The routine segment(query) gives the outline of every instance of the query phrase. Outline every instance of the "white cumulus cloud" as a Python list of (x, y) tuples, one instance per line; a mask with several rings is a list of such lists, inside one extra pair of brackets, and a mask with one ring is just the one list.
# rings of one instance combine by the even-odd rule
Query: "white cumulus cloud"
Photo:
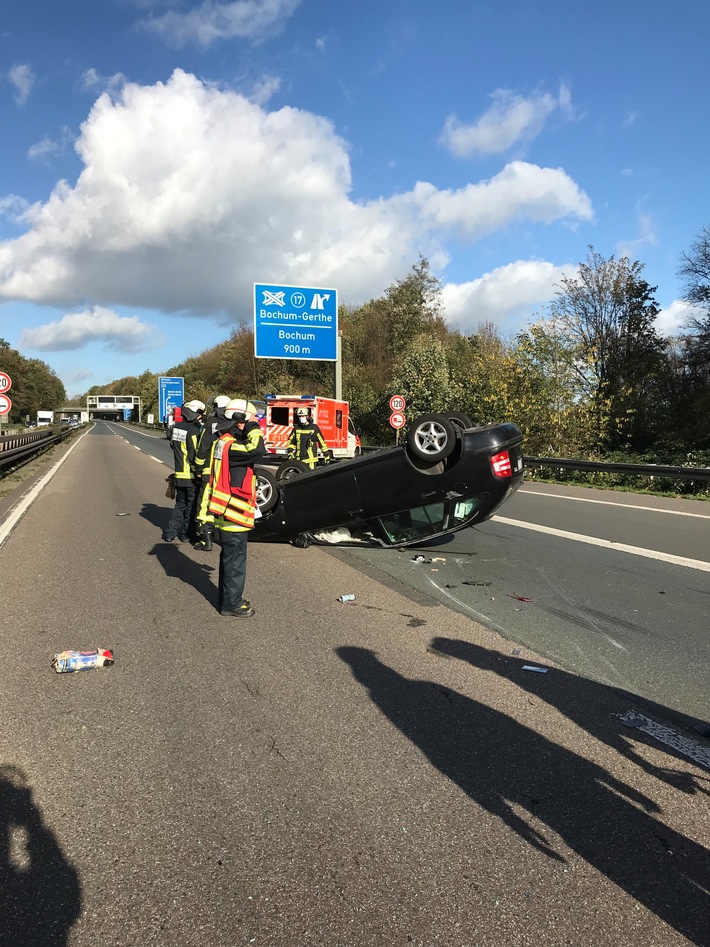
[(11, 67), (8, 74), (8, 78), (11, 84), (14, 88), (14, 95), (15, 101), (19, 106), (23, 106), (27, 101), (36, 81), (34, 73), (30, 65), (25, 63), (18, 63)]
[(253, 281), (339, 287), (342, 302), (360, 303), (404, 275), (421, 251), (433, 261), (444, 258), (447, 235), (474, 240), (511, 223), (591, 220), (593, 212), (589, 198), (564, 171), (513, 161), (492, 178), (452, 191), (421, 181), (409, 192), (366, 202), (351, 200), (351, 173), (347, 146), (325, 118), (287, 106), (271, 113), (236, 91), (217, 89), (178, 69), (168, 82), (146, 87), (127, 83), (115, 99), (102, 94), (84, 123), (75, 146), (84, 168), (74, 186), (60, 181), (46, 202), (27, 207), (23, 219), (26, 231), (16, 239), (0, 242), (0, 298), (67, 306), (121, 306), (207, 316), (222, 320), (251, 318)]
[(134, 316), (126, 317), (101, 307), (94, 307), (84, 311), (65, 315), (60, 320), (22, 331), (21, 344), (31, 349), (42, 351), (65, 351), (79, 349), (93, 342), (103, 342), (105, 349), (125, 353), (137, 353), (155, 348), (164, 341), (155, 330)]
[(518, 95), (507, 89), (498, 89), (491, 94), (492, 106), (474, 122), (467, 125), (452, 114), (447, 117), (439, 142), (457, 157), (498, 154), (509, 150), (519, 143), (527, 144), (539, 135), (549, 117), (556, 111), (560, 111), (566, 116), (572, 116), (570, 91), (563, 83), (557, 96), (547, 93), (542, 93), (526, 97)]
[(204, 49), (217, 40), (239, 38), (258, 42), (271, 32), (278, 31), (299, 5), (302, 0), (236, 0), (232, 2), (216, 2), (212, 0), (205, 0), (185, 13), (171, 10), (161, 15), (142, 21), (141, 28), (156, 34), (172, 47), (181, 48), (192, 43)]
[(536, 315), (536, 309), (553, 298), (563, 277), (572, 277), (577, 271), (577, 266), (572, 264), (557, 266), (544, 261), (517, 261), (484, 274), (481, 278), (461, 284), (450, 283), (443, 286), (443, 304), (447, 321), (466, 334), (474, 332), (481, 324), (492, 323), (503, 331), (515, 328), (520, 320), (531, 321)]
[(668, 306), (661, 310), (655, 321), (655, 327), (660, 336), (671, 337), (685, 332), (692, 319), (701, 319), (704, 311), (683, 300), (675, 300)]

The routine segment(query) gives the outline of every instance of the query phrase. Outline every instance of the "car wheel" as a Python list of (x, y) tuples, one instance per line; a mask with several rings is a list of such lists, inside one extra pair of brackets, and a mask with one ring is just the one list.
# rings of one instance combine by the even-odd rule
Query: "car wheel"
[(273, 473), (263, 468), (256, 468), (255, 472), (256, 476), (256, 495), (257, 505), (262, 513), (270, 511), (278, 503), (278, 489), (276, 479)]
[(456, 429), (461, 431), (473, 428), (474, 425), (469, 416), (461, 412), (446, 412), (445, 417), (453, 424)]
[(409, 428), (407, 435), (407, 446), (411, 453), (418, 459), (433, 462), (442, 460), (450, 455), (456, 444), (456, 433), (453, 423), (445, 416), (441, 414), (426, 414), (415, 418)]
[(290, 459), (283, 462), (278, 468), (276, 472), (276, 478), (277, 482), (290, 479), (299, 475), (310, 471), (309, 466), (297, 459)]

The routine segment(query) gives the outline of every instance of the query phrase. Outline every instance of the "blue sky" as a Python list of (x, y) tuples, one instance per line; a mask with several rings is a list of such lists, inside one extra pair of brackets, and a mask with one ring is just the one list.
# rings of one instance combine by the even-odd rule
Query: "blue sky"
[(56, 370), (71, 395), (127, 374), (163, 371), (226, 338), (235, 322), (252, 323), (253, 282), (338, 288), (340, 303), (357, 304), (378, 296), (425, 254), (443, 283), (446, 319), (464, 332), (491, 321), (508, 337), (542, 312), (563, 275), (572, 275), (590, 245), (602, 254), (639, 260), (663, 310), (657, 328), (671, 334), (687, 317), (677, 273), (680, 255), (709, 221), (707, 171), (710, 5), (706, 0), (598, 0), (593, 4), (563, 0), (428, 0), (42, 0), (5, 0), (0, 17), (0, 334), (28, 357), (42, 358)]

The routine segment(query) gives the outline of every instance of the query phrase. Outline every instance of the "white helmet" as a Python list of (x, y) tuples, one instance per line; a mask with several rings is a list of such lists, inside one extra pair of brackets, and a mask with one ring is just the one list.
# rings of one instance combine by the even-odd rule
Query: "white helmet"
[(225, 418), (233, 421), (240, 422), (248, 421), (253, 419), (256, 413), (256, 408), (252, 403), (244, 399), (233, 399), (229, 401), (224, 410)]
[(184, 407), (189, 409), (196, 413), (203, 412), (205, 411), (205, 404), (201, 401), (195, 399), (185, 403)]
[(216, 395), (211, 399), (211, 403), (214, 410), (226, 408), (226, 407), (230, 402), (230, 397), (225, 395)]

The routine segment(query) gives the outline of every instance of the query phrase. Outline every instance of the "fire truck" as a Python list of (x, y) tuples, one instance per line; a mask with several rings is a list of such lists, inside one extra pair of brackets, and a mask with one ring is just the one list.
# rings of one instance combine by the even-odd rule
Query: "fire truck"
[(267, 394), (264, 399), (265, 407), (265, 415), (260, 421), (267, 451), (272, 454), (286, 456), (288, 439), (295, 424), (295, 410), (300, 407), (308, 407), (312, 418), (317, 423), (334, 458), (349, 458), (362, 454), (360, 438), (350, 417), (348, 402), (311, 395), (283, 395)]

